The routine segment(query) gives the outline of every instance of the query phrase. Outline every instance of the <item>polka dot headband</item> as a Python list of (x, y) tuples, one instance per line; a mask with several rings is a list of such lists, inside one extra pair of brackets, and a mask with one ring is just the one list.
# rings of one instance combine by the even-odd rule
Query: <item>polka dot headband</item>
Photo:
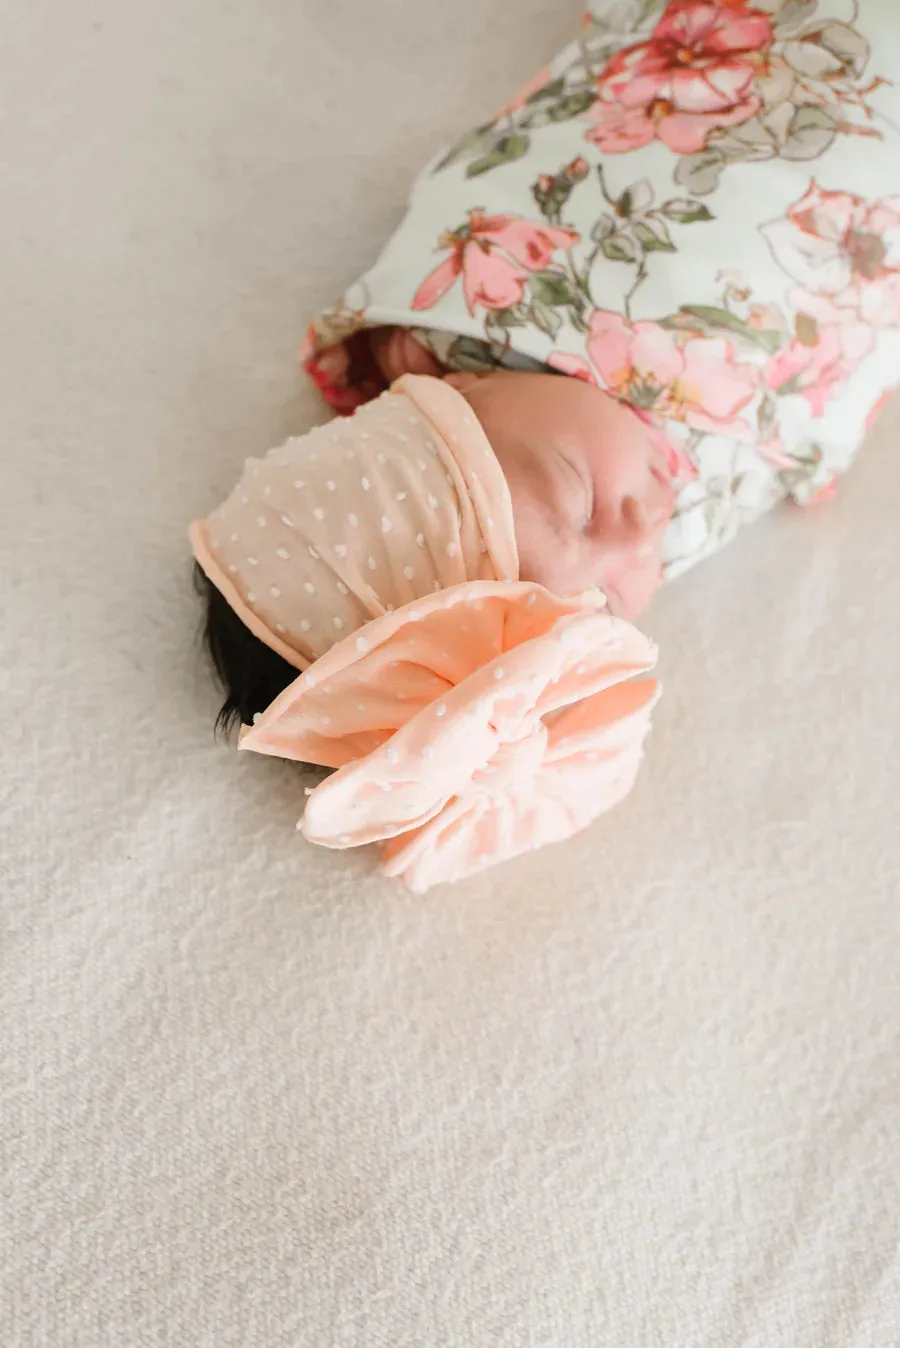
[(239, 484), (223, 504), (190, 530), (194, 553), (204, 571), (249, 629), (299, 670), (305, 669), (338, 642), (374, 619), (432, 593), (473, 580), (517, 580), (518, 562), (510, 495), (503, 473), (477, 418), (461, 395), (438, 379), (407, 375), (380, 397), (353, 413), (290, 441), (259, 460), (249, 459)]

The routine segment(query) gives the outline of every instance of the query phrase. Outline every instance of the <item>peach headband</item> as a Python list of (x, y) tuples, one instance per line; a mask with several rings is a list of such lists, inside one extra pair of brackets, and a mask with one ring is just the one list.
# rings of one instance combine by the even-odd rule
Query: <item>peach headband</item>
[(658, 686), (644, 675), (657, 661), (654, 645), (633, 626), (610, 616), (599, 593), (561, 600), (536, 585), (520, 583), (510, 496), (499, 464), (466, 399), (436, 379), (408, 376), (349, 418), (317, 429), (248, 465), (236, 490), (209, 518), (191, 527), (194, 555), (250, 630), (303, 672), (241, 736), (240, 748), (338, 769), (312, 793), (301, 825), (310, 841), (339, 848), (384, 841), (383, 868), (418, 892), (579, 831), (627, 794), (637, 771)]
[(249, 459), (237, 488), (207, 520), (192, 525), (191, 538), (199, 564), (250, 629), (297, 668), (304, 669), (340, 639), (372, 619), (432, 592), (477, 579), (517, 580), (518, 562), (510, 496), (503, 473), (477, 418), (463, 397), (438, 379), (406, 375), (389, 392), (360, 408), (352, 418), (336, 420), (289, 442), (260, 460)]

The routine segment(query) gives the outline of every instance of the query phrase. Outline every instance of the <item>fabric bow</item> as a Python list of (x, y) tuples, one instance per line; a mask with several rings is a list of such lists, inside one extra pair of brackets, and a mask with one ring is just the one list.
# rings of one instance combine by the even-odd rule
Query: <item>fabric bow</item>
[(599, 594), (564, 600), (531, 583), (471, 582), (442, 591), (375, 620), (333, 648), (300, 677), (241, 735), (241, 748), (338, 769), (309, 798), (301, 827), (308, 840), (334, 849), (383, 842), (383, 870), (419, 892), (576, 833), (624, 798), (635, 780), (659, 687), (645, 675), (656, 663), (657, 649), (636, 627), (610, 616)]

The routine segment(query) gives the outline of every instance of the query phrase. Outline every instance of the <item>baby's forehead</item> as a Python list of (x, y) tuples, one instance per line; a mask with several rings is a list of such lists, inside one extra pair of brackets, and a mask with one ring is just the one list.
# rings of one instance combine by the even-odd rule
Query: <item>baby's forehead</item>
[(618, 443), (629, 450), (640, 447), (644, 434), (641, 424), (632, 410), (589, 381), (550, 370), (543, 372), (521, 372), (499, 371), (485, 377), (466, 394), (496, 450), (502, 449), (502, 441), (507, 435), (527, 444), (536, 440), (550, 448), (555, 444), (592, 453), (601, 445), (614, 447)]
[(516, 411), (526, 418), (536, 418), (542, 421), (548, 416), (560, 418), (591, 418), (601, 414), (604, 405), (611, 398), (591, 382), (548, 369), (544, 371), (498, 371), (485, 376), (479, 383), (472, 399), (474, 405), (482, 404), (489, 400), (497, 406)]

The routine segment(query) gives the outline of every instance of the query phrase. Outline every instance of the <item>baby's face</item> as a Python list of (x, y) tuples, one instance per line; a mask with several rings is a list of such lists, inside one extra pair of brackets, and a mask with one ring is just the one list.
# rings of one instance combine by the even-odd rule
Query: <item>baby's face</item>
[(595, 585), (605, 590), (613, 613), (631, 620), (647, 605), (662, 581), (661, 542), (673, 510), (674, 493), (666, 466), (640, 419), (599, 389), (575, 378), (540, 373), (497, 372), (482, 376), (453, 374), (447, 378), (466, 398), (479, 419), (503, 469), (511, 492), (522, 580), (536, 581), (557, 594), (574, 594)]

